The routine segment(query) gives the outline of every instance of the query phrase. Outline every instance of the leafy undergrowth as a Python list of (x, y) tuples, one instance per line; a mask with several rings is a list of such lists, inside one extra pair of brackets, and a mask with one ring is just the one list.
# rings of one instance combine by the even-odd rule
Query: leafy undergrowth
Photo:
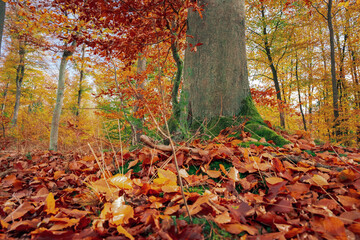
[[(333, 146), (329, 145), (317, 146), (311, 141), (299, 135), (285, 136), (295, 144), (280, 147), (264, 146), (260, 142), (245, 149), (246, 142), (257, 142), (244, 133), (237, 138), (228, 136), (230, 131), (223, 131), (216, 139), (207, 141), (195, 140), (185, 148), (178, 147), (176, 155), (184, 188), (184, 193), (188, 207), (188, 212), (184, 203), (171, 151), (165, 152), (147, 147), (115, 156), (110, 153), (105, 153), (94, 156), (82, 156), (77, 153), (62, 154), (51, 152), (35, 152), (26, 155), (6, 154), (0, 157), (1, 184), (0, 197), (0, 239), (190, 239), (353, 239), (360, 239), (360, 150)], [(124, 160), (124, 167), (117, 168)], [(124, 175), (118, 172), (124, 169)], [(192, 221), (188, 217), (189, 210)]]

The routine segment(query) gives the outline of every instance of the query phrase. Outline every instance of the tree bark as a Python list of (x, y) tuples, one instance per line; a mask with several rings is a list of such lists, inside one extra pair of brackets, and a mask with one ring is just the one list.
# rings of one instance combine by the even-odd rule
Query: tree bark
[(192, 118), (201, 122), (206, 119), (208, 120), (222, 116), (235, 116), (240, 115), (241, 110), (247, 98), (251, 98), (248, 77), (245, 41), (245, 21), (244, 0), (230, 0), (226, 1), (216, 0), (202, 0), (199, 5), (205, 5), (205, 9), (202, 19), (197, 12), (189, 11), (188, 16), (188, 34), (194, 38), (188, 38), (188, 42), (194, 46), (199, 43), (204, 44), (197, 47), (197, 52), (193, 49), (187, 48), (185, 54), (185, 60), (184, 77), (188, 86), (184, 88), (189, 91), (189, 101), (191, 105), (192, 113)]
[(17, 125), (18, 115), (20, 105), (21, 91), (22, 84), (25, 72), (25, 46), (24, 42), (21, 40), (19, 40), (19, 62), (16, 73), (16, 93), (14, 109), (12, 121), (12, 126), (16, 127), (15, 126)]
[(1, 54), (2, 38), (3, 34), (4, 24), (6, 9), (6, 2), (5, 2), (1, 0), (0, 1), (0, 56)]
[(295, 70), (295, 74), (297, 85), (298, 96), (299, 102), (299, 106), (302, 118), (304, 129), (306, 132), (307, 130), (307, 128), (306, 121), (302, 105), (300, 90), (300, 84), (298, 70), (298, 58), (296, 53), (296, 59)]
[(78, 117), (80, 113), (81, 104), (82, 96), (83, 91), (82, 84), (84, 77), (84, 67), (85, 49), (85, 45), (83, 45), (82, 48), (81, 65), (80, 69), (79, 86), (78, 94), (77, 105), (77, 109), (75, 115)]
[[(333, 20), (332, 13), (332, 5), (333, 1), (329, 0), (328, 4), (327, 5), (327, 21), (329, 33), (330, 48), (331, 54), (330, 53), (331, 61), (331, 76), (332, 82), (333, 102), (333, 109), (335, 125), (333, 126), (336, 128), (338, 124), (339, 110), (339, 98), (337, 82), (336, 75), (336, 69), (335, 50), (335, 46), (334, 39), (335, 41), (334, 34), (333, 25), (332, 18)], [(336, 129), (335, 131), (338, 136), (338, 132)]]
[(172, 101), (173, 115), (176, 121), (179, 121), (180, 117), (181, 108), (179, 105), (178, 97), (179, 93), (179, 88), (180, 86), (183, 69), (184, 64), (178, 52), (177, 43), (176, 41), (172, 41), (171, 47), (173, 58), (176, 62), (177, 70), (175, 78), (173, 81), (172, 95)]
[(57, 151), (58, 149), (58, 135), (60, 118), (63, 104), (65, 85), (65, 79), (66, 67), (68, 59), (73, 53), (76, 45), (76, 42), (74, 41), (71, 47), (71, 49), (65, 49), (62, 56), (60, 65), (59, 74), (56, 103), (53, 114), (51, 126), (51, 128), (49, 150), (52, 150)]
[[(135, 122), (133, 132), (133, 144), (134, 144), (140, 141), (140, 136), (143, 134), (142, 127), (144, 119), (143, 118), (139, 118), (140, 122), (139, 124)], [(137, 61), (137, 74), (139, 75), (146, 71), (146, 58), (144, 57), (140, 57)], [(136, 100), (139, 101), (143, 100), (144, 95), (140, 92), (143, 90), (144, 90), (144, 82), (140, 83), (142, 84), (137, 84), (137, 89)], [(134, 115), (140, 110), (139, 103), (134, 106)]]
[(283, 109), (283, 103), (281, 94), (281, 90), (278, 77), (278, 73), (273, 60), (272, 55), (271, 48), (269, 42), (268, 37), (265, 20), (265, 10), (263, 5), (262, 4), (261, 12), (262, 16), (263, 28), (263, 35), (265, 52), (267, 56), (271, 70), (272, 74), (272, 78), (274, 82), (277, 97), (279, 112), (280, 121), (280, 125), (284, 128), (285, 128), (285, 115)]

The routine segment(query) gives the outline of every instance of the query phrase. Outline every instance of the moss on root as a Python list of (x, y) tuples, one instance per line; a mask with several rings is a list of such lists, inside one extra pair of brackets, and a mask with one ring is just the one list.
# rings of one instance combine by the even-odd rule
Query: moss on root
[[(195, 119), (193, 119), (191, 124), (190, 131), (194, 131), (199, 130), (210, 138), (217, 137), (222, 130), (228, 127), (234, 126), (238, 126), (244, 122), (246, 123), (244, 130), (251, 133), (253, 138), (257, 139), (261, 139), (263, 137), (268, 141), (272, 141), (278, 146), (282, 146), (291, 142), (287, 140), (268, 127), (264, 122), (261, 116), (258, 112), (252, 100), (251, 96), (250, 96), (244, 100), (240, 111), (237, 116), (231, 117), (226, 117), (222, 116), (215, 118), (210, 119), (206, 121)], [(171, 119), (169, 126), (172, 130), (178, 126), (174, 120), (175, 119)]]
[(258, 123), (259, 122), (254, 122), (250, 121), (245, 125), (245, 129), (244, 130), (251, 133), (253, 138), (258, 139), (258, 140), (263, 137), (267, 140), (265, 141), (272, 141), (278, 146), (283, 146), (283, 145), (291, 143), (291, 142), (287, 140), (277, 133), (271, 129), (263, 125)]

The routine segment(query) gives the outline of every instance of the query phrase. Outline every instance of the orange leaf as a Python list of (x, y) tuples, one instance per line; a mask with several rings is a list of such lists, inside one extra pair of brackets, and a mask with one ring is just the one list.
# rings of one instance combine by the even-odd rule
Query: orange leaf
[(356, 234), (360, 235), (360, 223), (353, 223), (355, 224), (351, 224), (348, 228), (349, 230)]
[(339, 218), (335, 217), (326, 217), (323, 221), (322, 223), (324, 228), (326, 232), (324, 233), (327, 235), (331, 235), (337, 239), (342, 240), (346, 240), (348, 239), (346, 234), (344, 224)]
[(49, 214), (56, 214), (59, 210), (59, 209), (55, 207), (55, 202), (54, 195), (50, 192), (47, 197), (46, 199), (45, 208), (45, 212)]
[(222, 214), (215, 216), (217, 217), (213, 220), (217, 223), (220, 224), (228, 223), (231, 222), (231, 218), (229, 214), (229, 212), (225, 211), (227, 212), (223, 212)]
[(166, 193), (172, 193), (177, 192), (181, 189), (180, 188), (179, 186), (169, 185), (170, 186), (165, 185), (161, 187), (162, 191)]
[(122, 174), (116, 174), (116, 175), (110, 178), (109, 180), (112, 185), (120, 188), (121, 189), (132, 189), (132, 182), (129, 178)]
[(132, 240), (136, 239), (127, 231), (120, 225), (118, 227), (117, 225), (117, 230), (120, 234), (124, 234), (125, 236), (131, 240)]
[(265, 179), (267, 183), (271, 184), (269, 185), (274, 185), (276, 184), (284, 181), (284, 179), (277, 177), (270, 177)]
[(207, 170), (207, 172), (205, 173), (207, 173), (209, 177), (213, 178), (217, 178), (221, 176), (221, 172), (220, 171), (212, 170)]
[(258, 233), (258, 231), (255, 227), (249, 226), (242, 224), (223, 224), (225, 225), (221, 225), (225, 228), (225, 230), (233, 234), (239, 234), (244, 231), (248, 232), (250, 235), (254, 235)]
[(227, 172), (225, 168), (222, 164), (219, 164), (220, 169), (226, 176), (227, 174)]
[(54, 174), (54, 180), (56, 180), (60, 178), (65, 172), (66, 171), (56, 171)]

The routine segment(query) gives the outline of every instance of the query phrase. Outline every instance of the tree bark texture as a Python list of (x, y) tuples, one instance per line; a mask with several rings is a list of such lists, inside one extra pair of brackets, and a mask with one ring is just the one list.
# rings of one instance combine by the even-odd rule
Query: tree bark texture
[(4, 24), (6, 9), (6, 2), (5, 2), (1, 0), (0, 1), (0, 56), (1, 54), (2, 38), (3, 34)]
[(203, 0), (198, 4), (206, 6), (202, 19), (197, 12), (189, 10), (188, 19), (188, 34), (194, 38), (188, 38), (188, 42), (194, 46), (199, 43), (203, 44), (195, 49), (187, 48), (185, 55), (185, 59), (184, 76), (189, 94), (189, 101), (191, 105), (192, 114), (192, 118), (200, 120), (216, 118), (220, 116), (238, 116), (246, 99), (251, 96), (248, 79), (247, 63), (245, 43), (245, 21), (244, 0)]
[(25, 70), (25, 49), (24, 42), (21, 40), (19, 40), (19, 63), (16, 72), (16, 92), (14, 109), (12, 121), (12, 125), (15, 126), (17, 125), (18, 116), (20, 105), (21, 91), (22, 83), (24, 78)]
[[(66, 67), (68, 59), (73, 53), (74, 50), (69, 50), (65, 49), (63, 53), (61, 60), (59, 72), (58, 86), (57, 91), (57, 97), (52, 119), (50, 137), (50, 141), (49, 150), (52, 150), (57, 151), (58, 147), (58, 139), (59, 125), (62, 108), (63, 104), (65, 85), (65, 79)], [(73, 43), (71, 47), (75, 47), (75, 43)]]
[(284, 128), (285, 128), (285, 114), (283, 110), (282, 98), (281, 94), (281, 90), (278, 77), (278, 73), (272, 57), (271, 47), (268, 38), (267, 28), (265, 20), (265, 10), (263, 5), (261, 11), (262, 16), (263, 28), (263, 35), (265, 52), (267, 56), (269, 63), (270, 68), (272, 73), (272, 77), (275, 87), (277, 97), (279, 112), (280, 121), (280, 125)]
[(332, 18), (332, 0), (329, 0), (327, 8), (327, 21), (329, 32), (330, 49), (331, 53), (330, 52), (331, 62), (331, 76), (332, 82), (333, 102), (333, 108), (335, 123), (335, 127), (336, 127), (339, 115), (339, 98), (337, 82), (336, 75), (336, 68), (335, 49), (335, 45), (334, 40), (335, 42)]

